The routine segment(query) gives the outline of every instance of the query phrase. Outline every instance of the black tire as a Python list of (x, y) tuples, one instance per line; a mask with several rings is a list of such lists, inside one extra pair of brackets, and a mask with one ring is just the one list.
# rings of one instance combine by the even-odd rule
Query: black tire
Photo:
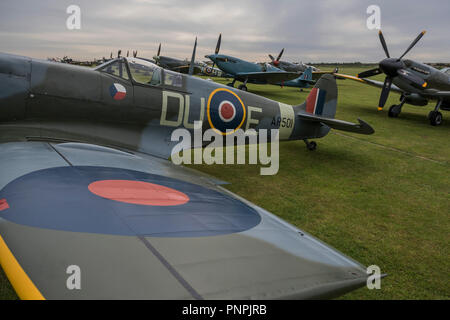
[(248, 91), (246, 86), (242, 84), (238, 86), (238, 89), (244, 91)]
[(312, 151), (316, 150), (317, 146), (317, 143), (313, 141), (312, 141), (308, 143), (307, 148), (308, 150)]
[(398, 106), (396, 105), (392, 105), (389, 109), (388, 116), (392, 118), (397, 118), (399, 114), (399, 113), (394, 111), (394, 109)]
[(431, 111), (428, 116), (429, 120), (430, 120), (430, 124), (433, 126), (438, 126), (442, 124), (442, 114), (438, 111)]

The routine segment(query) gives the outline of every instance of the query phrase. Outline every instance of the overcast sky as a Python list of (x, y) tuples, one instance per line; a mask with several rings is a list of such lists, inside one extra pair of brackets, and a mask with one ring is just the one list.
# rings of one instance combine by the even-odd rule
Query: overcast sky
[[(366, 21), (369, 15), (365, 11), (370, 4), (377, 4), (381, 10), (381, 26), (392, 56), (399, 56), (420, 31), (427, 30), (426, 34), (414, 49), (408, 54), (408, 58), (426, 62), (450, 62), (450, 0), (444, 0), (321, 0), (299, 1), (277, 0), (221, 0), (124, 0), (120, 1), (108, 0), (37, 0), (33, 1), (15, 0), (0, 0), (0, 51), (40, 58), (69, 56), (80, 59), (100, 58), (120, 49), (124, 52), (137, 49), (140, 56), (151, 57), (157, 52), (158, 43), (162, 43), (162, 55), (184, 58), (190, 57), (195, 36), (198, 36), (197, 59), (214, 51), (218, 35), (222, 33), (221, 53), (232, 55), (253, 61), (268, 61), (267, 54), (277, 55), (281, 48), (286, 48), (283, 60), (292, 61), (314, 62), (327, 61), (331, 62), (350, 61), (373, 62), (381, 60), (384, 56), (376, 30), (367, 30)], [(81, 8), (81, 30), (70, 30), (66, 29), (67, 7), (73, 3)]]

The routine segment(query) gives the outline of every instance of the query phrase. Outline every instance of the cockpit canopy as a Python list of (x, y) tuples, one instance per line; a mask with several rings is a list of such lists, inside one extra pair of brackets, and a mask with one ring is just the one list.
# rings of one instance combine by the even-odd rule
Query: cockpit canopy
[(450, 75), (450, 67), (446, 67), (446, 68), (441, 69), (441, 71), (449, 75)]
[(96, 68), (96, 70), (110, 74), (121, 78), (129, 81), (131, 75), (132, 81), (143, 84), (158, 85), (161, 83), (161, 68), (158, 66), (148, 61), (142, 59), (134, 58), (118, 58), (111, 61), (105, 63)]
[(164, 83), (165, 86), (182, 87), (182, 75), (176, 72), (165, 70), (151, 62), (146, 60), (137, 58), (124, 57), (122, 58), (117, 58), (107, 62), (97, 67), (95, 70), (107, 73), (125, 80), (133, 80), (133, 83), (157, 86)]

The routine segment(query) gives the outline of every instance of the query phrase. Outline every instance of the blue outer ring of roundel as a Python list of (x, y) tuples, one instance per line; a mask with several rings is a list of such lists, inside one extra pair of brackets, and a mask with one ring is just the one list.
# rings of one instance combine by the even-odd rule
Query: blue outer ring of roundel
[[(0, 212), (0, 218), (22, 225), (52, 230), (129, 236), (178, 237), (208, 237), (242, 232), (257, 226), (261, 221), (261, 217), (256, 210), (236, 199), (212, 189), (176, 179), (139, 171), (117, 168), (86, 166), (72, 166), (68, 167), (57, 167), (39, 170), (24, 175), (8, 183), (0, 192), (0, 199), (5, 198), (8, 202), (9, 208)], [(191, 200), (182, 205), (170, 206), (150, 206), (125, 203), (103, 198), (89, 191), (88, 186), (94, 181), (114, 179), (150, 182), (184, 192)]]
[[(245, 107), (241, 101), (236, 95), (229, 91), (224, 89), (225, 90), (218, 90), (212, 93), (209, 99), (208, 104), (208, 119), (211, 127), (219, 131), (223, 134), (227, 134), (227, 130), (235, 131), (241, 127), (245, 119)], [(236, 114), (232, 120), (228, 122), (224, 122), (221, 118), (219, 114), (219, 105), (224, 101), (228, 101), (232, 103), (235, 108)]]

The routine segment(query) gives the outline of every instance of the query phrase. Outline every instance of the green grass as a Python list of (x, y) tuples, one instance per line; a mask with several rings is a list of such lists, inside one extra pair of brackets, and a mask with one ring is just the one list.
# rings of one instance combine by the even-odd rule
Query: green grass
[[(197, 165), (192, 167), (231, 183), (225, 187), (313, 235), (367, 266), (376, 263), (389, 276), (383, 280), (381, 290), (360, 289), (345, 295), (341, 299), (450, 299), (450, 263), (449, 259), (450, 209), (450, 190), (449, 149), (450, 114), (444, 112), (444, 123), (439, 127), (431, 127), (426, 117), (432, 106), (418, 107), (406, 105), (398, 119), (387, 118), (387, 109), (392, 104), (397, 103), (399, 96), (392, 92), (383, 112), (376, 111), (380, 90), (349, 80), (338, 80), (339, 92), (337, 118), (354, 122), (359, 117), (372, 125), (376, 132), (369, 136), (333, 131), (325, 138), (316, 140), (319, 148), (313, 152), (308, 151), (302, 141), (280, 143), (280, 170), (276, 176), (259, 176), (259, 165)], [(289, 104), (298, 104), (304, 101), (310, 89), (300, 92), (294, 88), (280, 88), (276, 86), (248, 85), (249, 91)], [(4, 275), (0, 271), (0, 299), (12, 299), (16, 297)], [(370, 67), (361, 68), (340, 68), (339, 72), (354, 75)], [(227, 83), (226, 79), (218, 79), (222, 83)]]
[[(391, 93), (384, 111), (376, 111), (380, 90), (351, 80), (338, 80), (339, 92), (337, 118), (350, 121), (360, 118), (371, 124), (375, 129), (375, 134), (367, 136), (335, 131), (322, 139), (317, 139), (318, 149), (314, 152), (307, 151), (302, 141), (280, 143), (280, 170), (276, 176), (259, 176), (259, 166), (241, 165), (228, 166), (218, 165), (204, 165), (190, 166), (231, 183), (227, 188), (300, 228), (308, 232), (367, 266), (376, 263), (389, 276), (382, 281), (382, 290), (360, 289), (346, 295), (341, 299), (448, 299), (450, 295), (450, 261), (449, 257), (450, 211), (450, 173), (449, 166), (450, 150), (449, 146), (450, 116), (444, 112), (444, 123), (439, 127), (432, 127), (427, 120), (427, 115), (434, 105), (424, 107), (404, 106), (402, 114), (396, 119), (387, 118), (387, 110), (390, 105), (398, 103), (399, 94)], [(281, 88), (274, 86), (248, 85), (249, 91), (289, 104), (299, 104), (305, 100), (309, 89), (302, 93), (293, 88)], [(339, 72), (354, 75), (367, 68), (340, 68)], [(378, 80), (383, 81), (383, 77), (378, 75)]]

